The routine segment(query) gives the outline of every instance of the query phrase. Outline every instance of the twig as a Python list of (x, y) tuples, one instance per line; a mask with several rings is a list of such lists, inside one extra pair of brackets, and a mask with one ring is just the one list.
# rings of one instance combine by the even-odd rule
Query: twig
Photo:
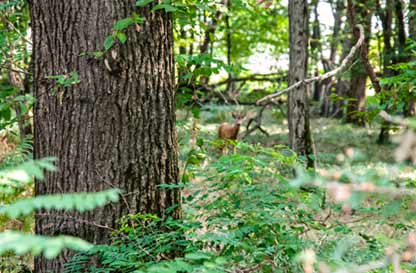
[(273, 99), (291, 91), (297, 88), (302, 85), (306, 84), (307, 85), (313, 82), (318, 81), (322, 81), (332, 77), (344, 70), (346, 66), (350, 63), (358, 49), (361, 47), (364, 42), (365, 35), (364, 34), (364, 29), (362, 25), (358, 24), (356, 27), (359, 31), (359, 38), (357, 42), (351, 49), (350, 53), (346, 57), (341, 63), (339, 67), (329, 72), (322, 75), (307, 79), (298, 82), (283, 90), (273, 94), (267, 96), (257, 101), (258, 106), (259, 105), (266, 101)]

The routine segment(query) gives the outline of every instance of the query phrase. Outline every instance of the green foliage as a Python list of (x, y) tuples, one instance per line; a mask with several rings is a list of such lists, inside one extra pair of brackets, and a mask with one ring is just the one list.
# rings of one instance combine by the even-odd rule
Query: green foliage
[[(93, 209), (99, 206), (103, 206), (110, 202), (114, 202), (118, 201), (119, 191), (114, 189), (95, 193), (81, 193), (39, 196), (35, 197), (22, 199), (21, 194), (28, 190), (33, 182), (33, 177), (40, 180), (44, 178), (43, 170), (52, 171), (56, 170), (53, 164), (54, 158), (47, 158), (39, 160), (33, 160), (27, 161), (15, 167), (11, 166), (5, 169), (0, 169), (0, 191), (3, 203), (0, 207), (1, 222), (5, 224), (8, 220), (15, 219), (23, 223), (30, 221), (27, 217), (31, 215), (35, 210), (40, 209), (76, 210), (82, 212)], [(68, 236), (48, 237), (13, 231), (0, 232), (0, 255), (23, 255), (27, 254), (38, 255), (42, 254), (49, 258), (56, 257), (64, 248), (68, 248), (78, 251), (85, 251), (91, 248), (92, 245), (80, 239)]]
[[(83, 255), (79, 255), (71, 261), (67, 268), (72, 268), (69, 272), (84, 271), (89, 256), (99, 254), (101, 268), (89, 268), (87, 272), (112, 272), (116, 271), (129, 272), (227, 272), (227, 267), (244, 269), (260, 266), (267, 272), (271, 272), (277, 263), (281, 267), (297, 267), (291, 261), (304, 246), (304, 242), (296, 236), (304, 229), (292, 223), (297, 220), (284, 217), (288, 209), (296, 204), (287, 201), (295, 196), (288, 186), (288, 181), (282, 177), (282, 173), (287, 172), (297, 163), (296, 156), (284, 147), (270, 148), (241, 144), (237, 146), (241, 154), (223, 156), (196, 174), (206, 177), (199, 185), (187, 184), (192, 194), (184, 197), (184, 219), (178, 220), (168, 219), (164, 220), (151, 215), (132, 215), (122, 220), (119, 229), (114, 235), (112, 246), (100, 246)], [(196, 165), (195, 159), (189, 159)], [(195, 158), (192, 152), (189, 157)], [(200, 147), (205, 145), (200, 141)], [(299, 218), (299, 225), (303, 222)]]
[(70, 73), (62, 75), (56, 75), (48, 76), (47, 78), (54, 80), (56, 84), (61, 86), (66, 87), (80, 83), (80, 81), (78, 73), (74, 71), (70, 72)]
[(82, 212), (94, 209), (94, 208), (106, 205), (110, 202), (117, 202), (119, 197), (119, 190), (109, 190), (104, 192), (90, 193), (64, 194), (55, 195), (39, 196), (18, 201), (10, 205), (6, 206), (0, 207), (0, 214), (9, 216), (11, 218), (15, 218), (20, 216), (29, 214), (38, 209), (75, 210)]
[(43, 179), (44, 177), (43, 171), (45, 170), (52, 171), (56, 170), (53, 164), (54, 158), (46, 158), (44, 159), (27, 161), (17, 166), (8, 168), (6, 169), (0, 170), (0, 190), (2, 193), (6, 193), (12, 189), (10, 188), (17, 188), (22, 187), (32, 182), (33, 178), (34, 177), (38, 179)]
[(53, 258), (59, 255), (59, 254), (65, 247), (76, 251), (86, 251), (90, 249), (92, 245), (80, 239), (74, 237), (66, 236), (49, 237), (43, 236), (36, 236), (32, 234), (28, 234), (12, 231), (7, 231), (0, 234), (0, 255), (3, 255), (9, 252), (11, 252), (17, 255), (31, 254), (35, 256), (43, 254), (47, 258)]
[(0, 84), (0, 130), (11, 128), (17, 123), (18, 119), (16, 113), (16, 109), (19, 109), (21, 115), (25, 115), (29, 113), (34, 103), (34, 97), (30, 94), (21, 94), (19, 89), (13, 87), (8, 84)]

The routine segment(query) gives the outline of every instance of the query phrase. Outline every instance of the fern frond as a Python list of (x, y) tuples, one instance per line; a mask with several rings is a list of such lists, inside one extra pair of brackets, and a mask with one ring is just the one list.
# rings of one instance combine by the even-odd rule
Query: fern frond
[(22, 215), (27, 215), (38, 209), (76, 210), (82, 212), (94, 209), (97, 207), (103, 206), (111, 202), (118, 202), (120, 191), (117, 189), (111, 189), (106, 191), (91, 193), (79, 193), (63, 194), (39, 196), (18, 201), (10, 205), (4, 206), (0, 206), (0, 214), (5, 215), (11, 218), (16, 218)]
[(77, 251), (88, 251), (93, 245), (85, 241), (75, 237), (67, 236), (63, 236), (51, 237), (28, 234), (14, 231), (7, 231), (0, 234), (0, 256), (7, 252), (12, 252), (18, 255), (22, 255), (30, 253), (34, 255), (39, 255), (42, 253), (47, 258), (53, 258), (59, 255), (59, 254), (65, 247)]

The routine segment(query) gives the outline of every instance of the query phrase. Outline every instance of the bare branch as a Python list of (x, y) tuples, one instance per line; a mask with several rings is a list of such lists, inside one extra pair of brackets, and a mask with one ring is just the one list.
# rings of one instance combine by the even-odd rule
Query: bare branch
[(358, 49), (361, 47), (364, 42), (364, 29), (362, 25), (359, 24), (355, 26), (359, 31), (360, 36), (356, 44), (352, 47), (350, 52), (342, 62), (339, 67), (322, 75), (300, 81), (283, 90), (273, 94), (267, 96), (257, 101), (258, 106), (259, 105), (266, 101), (273, 99), (291, 91), (295, 89), (304, 84), (308, 85), (313, 82), (318, 81), (322, 81), (330, 78), (334, 76), (345, 69), (349, 63), (350, 63)]
[(398, 117), (394, 117), (387, 113), (386, 111), (382, 110), (378, 115), (385, 121), (388, 123), (389, 123), (405, 127), (408, 127), (409, 125), (409, 124), (405, 119)]

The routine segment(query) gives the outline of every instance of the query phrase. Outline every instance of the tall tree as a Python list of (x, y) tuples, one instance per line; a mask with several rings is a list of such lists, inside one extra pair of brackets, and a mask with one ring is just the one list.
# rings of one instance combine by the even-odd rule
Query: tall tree
[[(322, 46), (321, 41), (321, 34), (318, 8), (319, 4), (319, 0), (313, 0), (311, 3), (311, 8), (313, 12), (309, 13), (314, 15), (313, 22), (310, 17), (312, 28), (311, 39), (310, 44), (311, 60), (315, 67), (314, 72), (314, 76), (319, 76), (319, 69), (318, 64), (321, 57)], [(315, 81), (312, 86), (313, 92), (313, 100), (318, 101), (320, 100), (322, 91), (322, 86), (323, 84), (319, 81)]]
[[(37, 195), (72, 192), (84, 192), (99, 191), (113, 186), (123, 190), (123, 202), (83, 214), (56, 211), (48, 214), (44, 212), (36, 214), (36, 233), (46, 235), (64, 234), (77, 236), (95, 243), (105, 242), (109, 237), (106, 229), (101, 230), (98, 226), (114, 227), (118, 218), (127, 213), (153, 213), (163, 216), (168, 208), (179, 203), (179, 193), (175, 190), (162, 190), (158, 185), (178, 182), (178, 153), (175, 127), (174, 74), (172, 20), (171, 15), (162, 11), (151, 12), (151, 6), (137, 8), (134, 0), (126, 1), (103, 0), (99, 1), (66, 1), (45, 0), (29, 2), (33, 32), (34, 89), (37, 100), (34, 109), (34, 153), (36, 158), (51, 156), (58, 158), (57, 165), (59, 172), (47, 174), (43, 182), (36, 181), (35, 191)], [(128, 39), (125, 43), (117, 42), (100, 58), (88, 56), (88, 52), (102, 51), (104, 42), (109, 46), (108, 36), (114, 33), (114, 23), (125, 18), (130, 18), (134, 13), (139, 14), (145, 22), (140, 26), (134, 24), (125, 29)], [(35, 272), (63, 272), (64, 263), (69, 259), (71, 253), (65, 253), (53, 260), (35, 259)], [(79, 74), (80, 83), (62, 86), (50, 79), (50, 75), (63, 75), (68, 80), (70, 71)], [(173, 217), (178, 217), (179, 209), (173, 211)], [(118, 27), (130, 21), (124, 20)]]
[(409, 37), (415, 41), (416, 41), (416, 0), (410, 0), (409, 7)]
[[(394, 58), (395, 54), (394, 49), (391, 43), (393, 33), (392, 31), (393, 9), (393, 0), (386, 0), (384, 9), (379, 0), (376, 0), (376, 11), (379, 18), (382, 24), (383, 42), (383, 76), (388, 77), (392, 76), (393, 72), (390, 67)], [(387, 122), (383, 122), (381, 130), (379, 135), (378, 142), (380, 144), (387, 142), (389, 137), (389, 125)]]
[[(307, 62), (308, 56), (307, 52), (308, 38), (308, 10), (307, 1), (303, 0), (291, 0), (289, 3), (289, 16), (290, 50), (289, 81), (289, 86), (306, 78), (307, 70)], [(307, 89), (306, 85), (302, 85), (289, 93), (288, 100), (289, 141), (292, 149), (301, 155), (305, 155), (307, 159), (307, 166), (313, 167), (313, 161), (310, 155), (313, 154), (312, 145), (312, 141), (309, 117), (309, 109)]]
[(394, 1), (395, 5), (394, 4), (395, 14), (395, 23), (397, 34), (396, 39), (397, 37), (397, 43), (399, 52), (398, 53), (397, 63), (398, 62), (404, 62), (408, 60), (408, 57), (405, 51), (406, 43), (406, 37), (404, 13), (404, 8), (403, 4), (401, 0), (398, 0)]
[[(337, 0), (334, 4), (332, 0), (330, 2), (333, 6), (334, 24), (332, 37), (330, 47), (330, 56), (329, 60), (330, 66), (336, 65), (336, 59), (338, 52), (338, 48), (340, 44), (342, 46), (342, 50), (340, 56), (340, 60), (342, 60), (346, 57), (349, 52), (352, 43), (346, 33), (350, 33), (349, 26), (346, 22), (344, 22), (343, 18), (346, 13), (346, 8), (344, 0)], [(340, 98), (346, 97), (347, 90), (349, 89), (349, 82), (341, 77), (338, 77), (336, 82), (335, 89), (336, 95)], [(332, 115), (338, 118), (343, 118), (343, 112), (344, 100), (340, 99), (332, 103), (332, 107), (331, 114)]]
[[(351, 70), (350, 90), (348, 95), (349, 99), (347, 109), (347, 114), (346, 121), (352, 123), (359, 125), (364, 125), (364, 121), (359, 114), (365, 111), (366, 85), (368, 75), (364, 66), (358, 53), (356, 59), (357, 63)], [(371, 35), (371, 25), (372, 11), (370, 8), (370, 1), (366, 0), (367, 1), (356, 1), (356, 23), (360, 23), (364, 26), (365, 34), (365, 42), (363, 46), (365, 46), (367, 51)], [(355, 1), (348, 1), (349, 17), (351, 17), (351, 9), (353, 9), (352, 4)], [(350, 26), (353, 28), (356, 26)]]
[[(415, 43), (416, 41), (416, 0), (410, 0), (409, 7), (409, 19), (408, 23), (409, 31), (409, 36)], [(409, 114), (415, 117), (416, 113), (416, 99), (411, 99), (409, 107)], [(414, 56), (413, 55), (413, 59), (416, 59)]]

